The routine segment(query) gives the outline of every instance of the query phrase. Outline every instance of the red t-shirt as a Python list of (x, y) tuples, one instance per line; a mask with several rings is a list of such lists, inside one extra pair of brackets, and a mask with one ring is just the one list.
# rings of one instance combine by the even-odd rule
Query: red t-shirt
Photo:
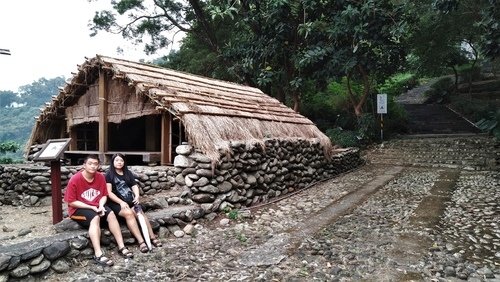
[(92, 182), (88, 182), (83, 176), (81, 171), (79, 171), (69, 180), (64, 197), (64, 201), (68, 203), (68, 214), (70, 217), (76, 211), (76, 207), (71, 207), (69, 204), (70, 203), (77, 200), (92, 206), (98, 207), (100, 199), (104, 196), (108, 195), (105, 178), (100, 172), (96, 172), (94, 178)]

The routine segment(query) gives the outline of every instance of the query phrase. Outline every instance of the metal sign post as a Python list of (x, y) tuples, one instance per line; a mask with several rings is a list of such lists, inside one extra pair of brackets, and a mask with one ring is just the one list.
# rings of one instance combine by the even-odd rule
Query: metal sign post
[(61, 156), (68, 146), (71, 138), (65, 139), (49, 139), (44, 145), (40, 151), (34, 158), (34, 161), (50, 161), (51, 173), (52, 199), (53, 225), (61, 221), (62, 221), (62, 201), (61, 178), (61, 169), (60, 158)]
[(380, 115), (380, 136), (382, 142), (383, 140), (383, 114), (387, 114), (387, 94), (378, 94), (377, 97), (377, 113), (381, 114)]

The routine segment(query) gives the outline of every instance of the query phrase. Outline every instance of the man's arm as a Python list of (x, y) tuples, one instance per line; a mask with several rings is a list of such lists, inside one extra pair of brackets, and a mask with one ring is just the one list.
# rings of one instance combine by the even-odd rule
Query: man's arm
[(87, 204), (77, 200), (73, 201), (68, 203), (71, 207), (85, 209), (90, 209), (96, 211), (96, 212), (98, 211), (98, 207), (90, 205)]

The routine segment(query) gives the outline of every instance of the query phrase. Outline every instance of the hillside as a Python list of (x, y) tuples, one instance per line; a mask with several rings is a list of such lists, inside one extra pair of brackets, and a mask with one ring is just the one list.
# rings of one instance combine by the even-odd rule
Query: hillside
[(60, 86), (64, 85), (65, 81), (64, 77), (58, 77), (51, 79), (42, 78), (28, 85), (21, 86), (18, 93), (10, 91), (0, 91), (0, 99), (1, 103), (0, 114), (0, 143), (8, 141), (13, 141), (21, 145), (21, 151), (6, 156), (16, 159), (22, 158), (24, 147), (31, 133), (32, 128), (34, 124), (35, 118), (39, 113), (39, 109), (47, 102), (51, 99), (52, 95), (56, 95)]

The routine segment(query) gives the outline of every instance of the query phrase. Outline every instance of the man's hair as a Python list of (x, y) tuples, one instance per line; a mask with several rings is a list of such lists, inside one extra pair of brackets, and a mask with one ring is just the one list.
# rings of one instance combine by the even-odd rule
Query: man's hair
[(98, 155), (94, 154), (90, 154), (85, 157), (83, 162), (86, 163), (88, 159), (94, 159), (98, 161), (99, 164), (100, 162)]

